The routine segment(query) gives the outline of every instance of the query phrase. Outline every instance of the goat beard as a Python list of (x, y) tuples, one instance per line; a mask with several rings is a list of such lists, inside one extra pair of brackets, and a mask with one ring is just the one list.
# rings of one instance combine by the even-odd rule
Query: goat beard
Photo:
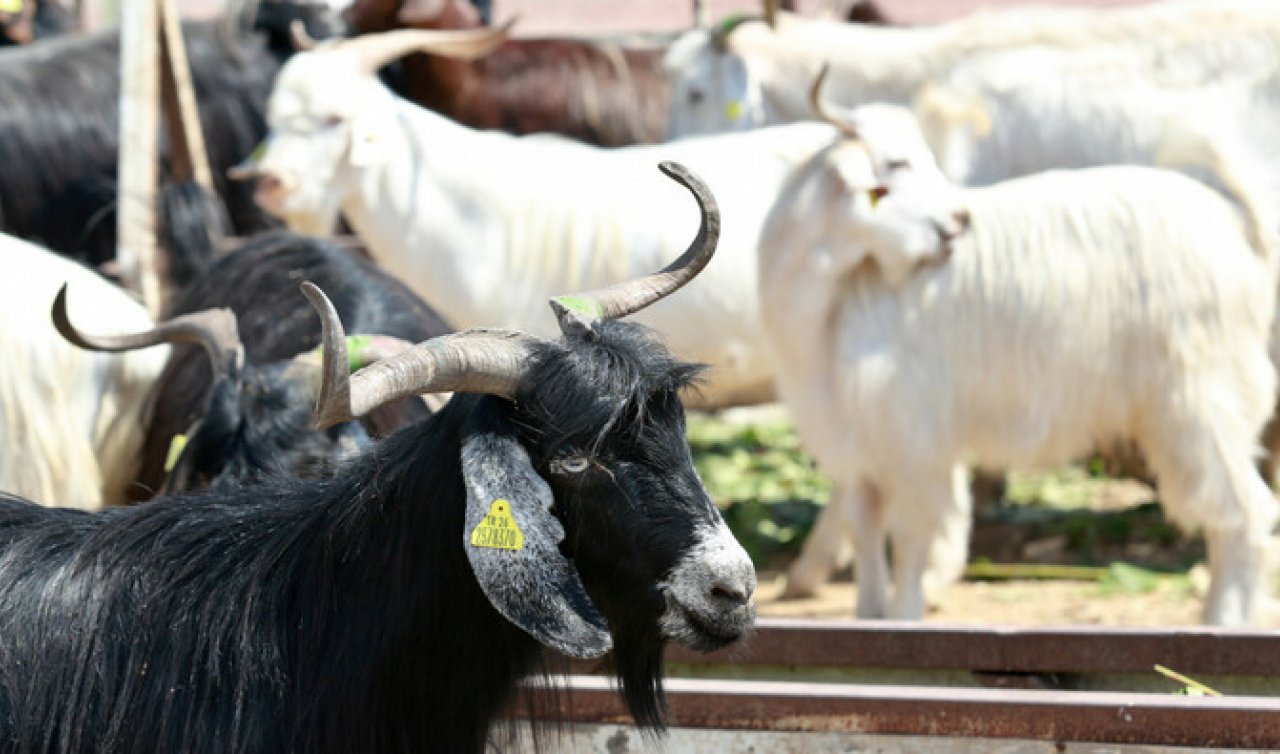
[(633, 718), (638, 726), (656, 731), (663, 731), (668, 710), (663, 687), (663, 659), (665, 643), (659, 636), (656, 627), (646, 632), (629, 623), (613, 630), (614, 645), (613, 658), (614, 673), (621, 686), (621, 693)]

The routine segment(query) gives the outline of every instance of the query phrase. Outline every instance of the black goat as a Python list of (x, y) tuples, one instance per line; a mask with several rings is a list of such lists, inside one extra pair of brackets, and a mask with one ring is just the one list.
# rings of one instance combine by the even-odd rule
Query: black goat
[(323, 294), (306, 289), (325, 321), (324, 387), (318, 412), (322, 424), (341, 421), (397, 397), (441, 389), (459, 392), (438, 414), (381, 442), (329, 481), (276, 480), (253, 487), (86, 515), (0, 497), (0, 750), (20, 752), (310, 752), (481, 752), (493, 720), (548, 647), (579, 657), (597, 657), (613, 648), (624, 694), (639, 722), (660, 724), (662, 647), (671, 639), (703, 650), (723, 646), (750, 629), (755, 573), (698, 480), (685, 438), (678, 391), (699, 369), (677, 361), (645, 327), (617, 320), (684, 285), (707, 263), (718, 236), (718, 214), (706, 188), (678, 167), (667, 168), (699, 197), (704, 223), (691, 248), (667, 270), (631, 284), (554, 300), (565, 337), (550, 342), (512, 331), (474, 330), (428, 341), (348, 377), (341, 326)]
[[(158, 490), (174, 493), (222, 483), (239, 483), (282, 473), (310, 477), (329, 476), (336, 461), (356, 450), (369, 437), (358, 423), (317, 431), (308, 427), (319, 378), (319, 357), (307, 354), (320, 345), (321, 327), (302, 297), (279, 295), (308, 279), (330, 291), (340, 314), (355, 332), (379, 334), (379, 340), (365, 340), (359, 362), (385, 355), (398, 342), (404, 345), (452, 332), (442, 318), (406, 287), (370, 263), (331, 242), (276, 230), (252, 238), (242, 247), (216, 261), (207, 273), (172, 300), (163, 325), (150, 333), (122, 338), (93, 337), (76, 332), (62, 312), (54, 317), (67, 338), (84, 347), (113, 350), (142, 347), (174, 339), (195, 339), (201, 347), (178, 345), (156, 384), (143, 444), (141, 469), (130, 496), (142, 500)], [(413, 397), (383, 408), (365, 421), (370, 435), (383, 436), (430, 415), (423, 402)]]
[[(116, 29), (92, 35), (60, 37), (37, 44), (0, 50), (0, 216), (0, 229), (96, 266), (114, 258), (117, 153), (119, 148), (119, 38)], [(253, 34), (229, 37), (217, 22), (191, 22), (183, 25), (195, 92), (215, 183), (236, 233), (243, 235), (278, 225), (253, 204), (252, 187), (229, 181), (224, 174), (265, 136), (265, 103), (278, 69), (293, 47), (280, 41), (274, 48)], [(279, 1), (263, 3), (256, 25), (273, 40), (283, 39), (293, 18), (301, 19), (314, 34), (323, 35), (343, 28), (326, 6)], [(172, 281), (182, 286), (199, 270), (172, 270)], [(177, 189), (168, 182), (162, 188), (162, 205), (171, 207), (179, 199), (163, 195)], [(186, 242), (186, 248), (199, 247), (199, 242)]]

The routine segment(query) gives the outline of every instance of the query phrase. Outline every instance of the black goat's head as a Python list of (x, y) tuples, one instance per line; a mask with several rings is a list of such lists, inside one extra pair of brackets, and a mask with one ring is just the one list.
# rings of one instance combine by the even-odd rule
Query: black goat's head
[(308, 37), (320, 40), (347, 37), (350, 31), (340, 12), (329, 3), (318, 0), (234, 0), (228, 7), (228, 18), (266, 36), (268, 48), (283, 59), (291, 55), (297, 48), (295, 42), (296, 35), (295, 28), (301, 29)]
[(729, 531), (698, 478), (684, 433), (684, 413), (677, 394), (700, 370), (673, 357), (648, 328), (618, 320), (682, 287), (708, 263), (719, 236), (719, 212), (707, 188), (679, 164), (663, 163), (663, 171), (691, 190), (702, 208), (703, 226), (689, 250), (665, 270), (638, 281), (552, 301), (565, 336), (552, 343), (516, 331), (472, 330), (433, 339), (349, 376), (340, 321), (324, 294), (308, 283), (303, 288), (324, 321), (325, 366), (318, 415), (320, 427), (348, 420), (390, 400), (435, 389), (483, 395), (456, 402), (447, 410), (467, 411), (460, 458), (467, 499), (462, 543), (473, 573), (492, 606), (546, 646), (576, 657), (596, 657), (615, 647), (615, 661), (632, 712), (641, 723), (659, 724), (661, 655), (666, 640), (706, 651), (740, 638), (753, 624), (755, 576), (750, 559)]
[[(229, 309), (213, 309), (176, 317), (147, 332), (110, 336), (82, 334), (67, 318), (65, 286), (54, 301), (52, 315), (56, 329), (68, 340), (79, 347), (101, 351), (125, 351), (168, 342), (197, 343), (209, 359), (213, 382), (197, 418), (184, 433), (174, 437), (165, 466), (167, 475), (158, 493), (171, 494), (227, 484), (238, 484), (280, 474), (314, 478), (328, 476), (338, 462), (357, 453), (369, 440), (362, 426), (354, 422), (318, 431), (311, 427), (311, 414), (320, 379), (320, 354), (306, 352), (287, 361), (264, 364), (246, 363), (235, 316)], [(356, 336), (353, 367), (404, 349), (408, 344), (393, 338), (371, 338)], [(201, 358), (194, 351), (189, 358)]]

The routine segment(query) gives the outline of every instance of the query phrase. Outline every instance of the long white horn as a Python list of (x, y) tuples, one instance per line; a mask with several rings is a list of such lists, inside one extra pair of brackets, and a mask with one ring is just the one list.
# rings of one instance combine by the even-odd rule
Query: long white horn
[(411, 53), (420, 52), (467, 60), (479, 58), (490, 53), (510, 38), (510, 31), (517, 19), (513, 18), (500, 27), (485, 29), (446, 31), (436, 30), (403, 29), (377, 34), (370, 34), (343, 41), (325, 49), (338, 50), (355, 53), (359, 61), (359, 67), (362, 72), (372, 74), (391, 62)]

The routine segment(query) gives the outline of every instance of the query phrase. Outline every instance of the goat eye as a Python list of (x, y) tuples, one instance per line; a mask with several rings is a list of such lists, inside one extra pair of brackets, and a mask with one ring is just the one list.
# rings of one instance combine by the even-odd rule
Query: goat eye
[(869, 190), (868, 193), (872, 208), (875, 208), (879, 203), (889, 192), (888, 188), (884, 186), (878, 186)]
[(327, 128), (331, 128), (336, 127), (342, 124), (343, 118), (338, 115), (329, 115), (324, 118), (323, 125)]
[(688, 93), (688, 100), (691, 105), (697, 105), (701, 104), (704, 98), (704, 93), (699, 90), (690, 90)]
[(910, 161), (906, 159), (891, 159), (886, 161), (886, 167), (890, 170), (894, 170), (907, 169), (911, 167)]
[(568, 456), (550, 461), (549, 466), (550, 470), (554, 473), (567, 474), (579, 474), (587, 470), (590, 465), (589, 459), (583, 456)]

